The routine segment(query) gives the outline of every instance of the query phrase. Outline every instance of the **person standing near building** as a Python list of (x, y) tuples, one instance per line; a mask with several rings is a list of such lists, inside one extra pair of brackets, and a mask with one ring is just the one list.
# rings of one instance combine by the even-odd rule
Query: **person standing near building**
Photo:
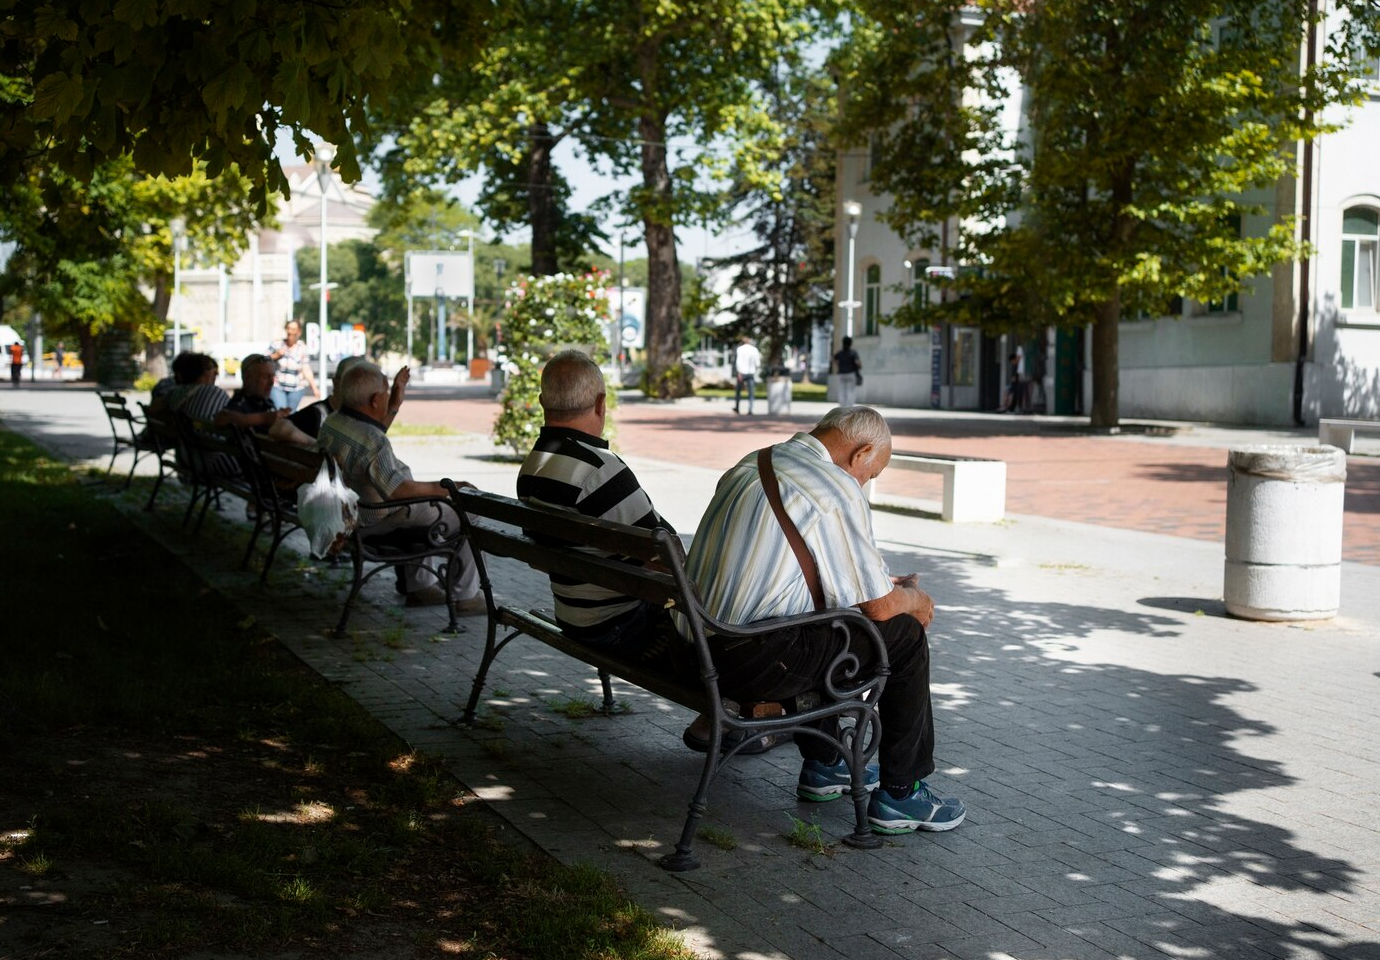
[(842, 338), (840, 350), (833, 355), (833, 371), (839, 375), (837, 381), (839, 394), (837, 400), (838, 405), (842, 407), (852, 407), (855, 403), (856, 388), (862, 382), (860, 357), (852, 346), (853, 341), (849, 335)]
[(306, 345), (301, 339), (301, 326), (297, 320), (290, 320), (285, 327), (285, 339), (274, 342), (270, 347), (268, 357), (278, 364), (270, 399), (274, 408), (287, 408), (291, 411), (297, 410), (308, 388), (316, 399), (320, 399), (321, 395), (312, 372), (309, 353)]
[(742, 336), (735, 353), (735, 413), (741, 413), (740, 405), (743, 389), (747, 390), (747, 412), (750, 417), (753, 413), (753, 407), (755, 392), (755, 384), (761, 365), (761, 353), (747, 336)]
[(1003, 405), (997, 412), (1001, 413), (1019, 413), (1022, 409), (1025, 391), (1022, 376), (1022, 357), (1019, 351), (1009, 354), (1007, 364), (1008, 376), (1007, 389)]
[(23, 364), (24, 348), (21, 342), (16, 341), (8, 347), (12, 385), (15, 388), (19, 388)]

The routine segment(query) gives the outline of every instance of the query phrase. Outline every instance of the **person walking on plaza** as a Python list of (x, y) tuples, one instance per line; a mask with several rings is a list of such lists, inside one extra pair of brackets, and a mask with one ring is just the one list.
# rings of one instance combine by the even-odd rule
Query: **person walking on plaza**
[(65, 357), (64, 345), (62, 341), (58, 341), (55, 346), (54, 351), (54, 358), (56, 370), (55, 373), (55, 378), (61, 380), (63, 376), (63, 368)]
[(743, 389), (747, 390), (747, 412), (750, 417), (753, 413), (756, 380), (761, 366), (761, 355), (758, 349), (747, 336), (742, 336), (735, 352), (735, 413), (741, 413), (740, 405)]
[(860, 357), (852, 346), (853, 340), (849, 335), (842, 338), (840, 350), (834, 354), (832, 367), (837, 376), (838, 394), (837, 401), (840, 407), (853, 407), (857, 386), (862, 382)]
[[(891, 671), (879, 703), (880, 724), (879, 768), (868, 766), (869, 820), (875, 832), (944, 831), (958, 826), (966, 816), (963, 802), (934, 795), (925, 779), (934, 772), (934, 731), (930, 690), (930, 655), (926, 632), (934, 617), (934, 601), (918, 586), (918, 575), (892, 576), (875, 543), (870, 510), (862, 488), (885, 469), (891, 458), (891, 434), (883, 417), (870, 407), (833, 408), (812, 430), (744, 458), (721, 478), (689, 550), (686, 570), (697, 586), (707, 613), (723, 622), (740, 625), (828, 608), (856, 607), (874, 622), (886, 646)], [(725, 695), (741, 700), (781, 701), (819, 687), (838, 650), (833, 625), (824, 623), (776, 630), (747, 642), (717, 646), (714, 659)], [(833, 744), (813, 735), (798, 734), (795, 739), (803, 759), (797, 790), (798, 798), (815, 801), (834, 800), (851, 788), (850, 769)], [(779, 492), (779, 506), (794, 525), (808, 553), (797, 556), (776, 513), (769, 487)], [(853, 642), (859, 673), (868, 676), (876, 661), (871, 643)], [(830, 720), (821, 731), (836, 736), (838, 723)], [(807, 576), (804, 566), (810, 559), (813, 578)]]
[[(415, 480), (409, 467), (398, 458), (384, 430), (403, 402), (410, 371), (406, 366), (399, 371), (391, 387), (379, 365), (364, 360), (351, 366), (339, 381), (341, 407), (324, 420), (318, 438), (319, 449), (337, 460), (344, 482), (359, 495), (359, 525), (366, 537), (409, 528), (425, 531), (437, 524), (459, 538), (460, 520), (447, 500), (447, 492), (440, 482)], [(469, 544), (463, 544), (458, 551), (460, 570), (448, 596), (438, 577), (439, 557), (429, 557), (422, 566), (405, 564), (403, 576), (407, 607), (452, 604), (456, 614), (471, 615), (488, 612), (480, 591), (477, 571)], [(376, 506), (383, 501), (434, 496), (441, 501), (382, 508)]]
[(10, 370), (13, 388), (19, 388), (23, 364), (24, 347), (21, 342), (16, 341), (7, 348), (10, 360)]
[(997, 412), (1002, 413), (1016, 413), (1021, 412), (1025, 392), (1021, 373), (1022, 359), (1020, 351), (1009, 354), (1008, 360), (1008, 378), (1007, 389), (1003, 405)]
[(269, 347), (268, 358), (278, 363), (271, 396), (274, 408), (288, 408), (291, 413), (297, 410), (308, 388), (316, 399), (320, 399), (321, 395), (312, 372), (309, 353), (306, 344), (301, 339), (301, 327), (298, 321), (290, 319), (285, 328), (285, 338), (275, 342)]

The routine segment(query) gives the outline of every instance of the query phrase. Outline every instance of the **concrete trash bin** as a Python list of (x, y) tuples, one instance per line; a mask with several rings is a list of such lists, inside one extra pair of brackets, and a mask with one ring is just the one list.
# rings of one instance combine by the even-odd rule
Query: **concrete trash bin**
[(789, 376), (773, 376), (768, 378), (767, 387), (768, 414), (790, 414), (792, 388), (792, 382)]
[(1335, 616), (1339, 608), (1343, 507), (1346, 472), (1346, 455), (1337, 447), (1265, 445), (1229, 449), (1224, 598), (1228, 614), (1247, 619), (1281, 621), (1325, 619)]

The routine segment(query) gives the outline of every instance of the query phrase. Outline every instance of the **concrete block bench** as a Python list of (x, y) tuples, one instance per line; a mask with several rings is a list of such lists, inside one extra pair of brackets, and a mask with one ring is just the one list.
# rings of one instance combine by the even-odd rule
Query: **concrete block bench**
[(1348, 454), (1352, 452), (1355, 434), (1359, 432), (1380, 435), (1380, 421), (1352, 419), (1323, 418), (1318, 421), (1319, 443), (1338, 447)]
[[(979, 458), (969, 458), (930, 454), (894, 453), (887, 470), (905, 470), (940, 474), (944, 480), (941, 516), (946, 522), (995, 522), (1004, 519), (1005, 509), (1006, 465), (1004, 461)], [(868, 487), (869, 502), (877, 503), (878, 481), (874, 480)]]

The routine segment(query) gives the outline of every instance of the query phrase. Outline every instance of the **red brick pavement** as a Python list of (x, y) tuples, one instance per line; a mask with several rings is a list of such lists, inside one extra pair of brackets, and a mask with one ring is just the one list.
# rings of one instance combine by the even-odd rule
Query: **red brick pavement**
[[(1224, 541), (1227, 450), (1217, 447), (1155, 442), (1132, 436), (1105, 437), (1049, 432), (1030, 419), (967, 417), (892, 421), (895, 450), (1003, 459), (1008, 463), (1007, 512), (1220, 542)], [(627, 401), (615, 411), (618, 449), (627, 454), (723, 470), (757, 447), (812, 425), (813, 417), (737, 417), (724, 401), (705, 400), (667, 404)], [(1347, 560), (1380, 565), (1380, 461), (1351, 457), (1348, 466), (1342, 553)], [(446, 425), (469, 432), (489, 433), (499, 405), (490, 398), (434, 399), (420, 392), (411, 395), (404, 416), (408, 422)], [(939, 501), (942, 487), (939, 477), (896, 471), (882, 476), (883, 490), (892, 494)]]

